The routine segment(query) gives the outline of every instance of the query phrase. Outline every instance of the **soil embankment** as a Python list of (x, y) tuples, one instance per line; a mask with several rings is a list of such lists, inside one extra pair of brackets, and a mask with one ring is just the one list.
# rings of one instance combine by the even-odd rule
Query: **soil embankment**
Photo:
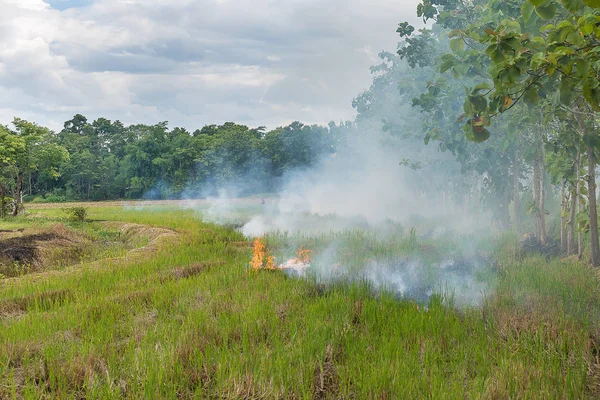
[(76, 268), (82, 262), (88, 263), (92, 267), (98, 267), (104, 261), (109, 260), (114, 263), (123, 260), (139, 259), (158, 251), (160, 245), (163, 241), (177, 238), (179, 234), (175, 230), (144, 225), (118, 222), (104, 222), (99, 224), (103, 232), (110, 232), (109, 239), (100, 240), (84, 232), (69, 228), (59, 223), (43, 228), (30, 228), (14, 230), (5, 230), (0, 232), (0, 275), (5, 278), (17, 277), (33, 273), (61, 270), (68, 267)]

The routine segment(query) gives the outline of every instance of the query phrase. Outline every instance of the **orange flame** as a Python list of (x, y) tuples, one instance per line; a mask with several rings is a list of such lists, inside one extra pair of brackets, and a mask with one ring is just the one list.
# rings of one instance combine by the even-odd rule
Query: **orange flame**
[(300, 247), (297, 251), (297, 256), (295, 260), (301, 263), (306, 264), (310, 263), (310, 262), (312, 258), (313, 251), (309, 249), (301, 248)]
[[(254, 248), (253, 257), (250, 263), (251, 268), (253, 271), (266, 270), (273, 270), (286, 268), (275, 264), (275, 258), (268, 249), (264, 238), (254, 238)], [(295, 263), (309, 264), (312, 258), (313, 251), (305, 248), (298, 248), (296, 255), (297, 257), (291, 260), (289, 260)]]
[(254, 252), (253, 257), (250, 263), (252, 270), (257, 271), (261, 269), (265, 269), (272, 270), (276, 269), (274, 261), (275, 261), (275, 256), (271, 255), (264, 241), (258, 238), (255, 238), (254, 243)]

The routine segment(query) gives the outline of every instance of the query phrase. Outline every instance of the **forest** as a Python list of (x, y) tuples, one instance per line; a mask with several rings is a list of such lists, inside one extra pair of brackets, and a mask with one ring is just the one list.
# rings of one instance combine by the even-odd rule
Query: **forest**
[[(220, 125), (209, 125), (191, 132), (183, 128), (169, 129), (167, 121), (150, 126), (141, 124), (125, 126), (122, 122), (99, 118), (91, 123), (83, 116), (78, 114), (64, 124), (64, 129), (57, 133), (36, 124), (16, 118), (10, 127), (0, 126), (0, 134), (3, 138), (2, 190), (10, 197), (59, 202), (69, 201), (127, 199), (166, 199), (179, 198), (183, 195), (204, 197), (215, 194), (217, 189), (230, 186), (240, 188), (239, 195), (262, 193), (276, 190), (279, 178), (288, 170), (296, 168), (309, 168), (321, 155), (334, 152), (335, 144), (332, 138), (336, 129), (335, 123), (327, 127), (304, 125), (298, 122), (267, 132), (264, 127), (251, 128), (231, 122)], [(239, 187), (248, 180), (253, 181), (253, 186)]]

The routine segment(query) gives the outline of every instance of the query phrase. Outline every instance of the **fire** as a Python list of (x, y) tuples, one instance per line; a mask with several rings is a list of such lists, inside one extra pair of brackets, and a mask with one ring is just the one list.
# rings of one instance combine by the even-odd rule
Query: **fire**
[(275, 258), (268, 249), (264, 239), (259, 238), (255, 238), (254, 243), (254, 250), (253, 257), (250, 263), (251, 268), (253, 271), (266, 270), (293, 270), (299, 273), (303, 273), (305, 269), (309, 266), (313, 254), (312, 250), (301, 248), (297, 249), (296, 257), (291, 259), (280, 265), (275, 265)]
[(265, 242), (259, 238), (255, 238), (254, 243), (254, 254), (252, 259), (250, 263), (252, 270), (257, 271), (261, 269), (265, 269), (272, 270), (276, 269), (274, 263), (275, 257), (271, 255), (269, 250), (268, 250)]
[(312, 254), (313, 254), (312, 250), (303, 248), (299, 248), (296, 253), (297, 257), (294, 259), (292, 259), (292, 261), (304, 264), (309, 264), (312, 258)]

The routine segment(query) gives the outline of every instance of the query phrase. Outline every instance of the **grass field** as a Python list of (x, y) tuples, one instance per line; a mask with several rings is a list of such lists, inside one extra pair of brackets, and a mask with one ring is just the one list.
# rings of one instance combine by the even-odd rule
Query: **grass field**
[[(386, 290), (374, 291), (371, 282), (343, 280), (295, 279), (279, 271), (250, 272), (247, 266), (252, 256), (251, 243), (231, 227), (202, 223), (198, 211), (179, 209), (171, 204), (124, 208), (114, 204), (90, 207), (89, 215), (96, 222), (66, 223), (60, 209), (38, 204), (26, 216), (0, 223), (0, 229), (55, 229), (58, 223), (73, 235), (84, 236), (94, 242), (102, 235), (113, 237), (116, 226), (105, 221), (164, 228), (173, 234), (137, 239), (126, 246), (107, 247), (77, 265), (49, 265), (41, 270), (0, 279), (0, 398), (166, 398), (284, 399), (509, 398), (597, 398), (600, 394), (600, 283), (597, 272), (574, 259), (547, 261), (541, 257), (515, 258), (512, 239), (498, 239), (485, 250), (494, 261), (491, 276), (494, 289), (479, 306), (458, 307), (438, 296), (431, 296), (426, 307), (409, 299), (401, 299)], [(340, 259), (359, 268), (367, 256), (382, 259), (415, 255), (434, 263), (452, 249), (451, 240), (414, 237), (408, 232), (384, 239), (366, 233), (348, 232)], [(310, 247), (319, 252), (332, 237), (293, 237), (279, 233), (266, 238), (271, 248), (286, 253), (292, 244)]]

